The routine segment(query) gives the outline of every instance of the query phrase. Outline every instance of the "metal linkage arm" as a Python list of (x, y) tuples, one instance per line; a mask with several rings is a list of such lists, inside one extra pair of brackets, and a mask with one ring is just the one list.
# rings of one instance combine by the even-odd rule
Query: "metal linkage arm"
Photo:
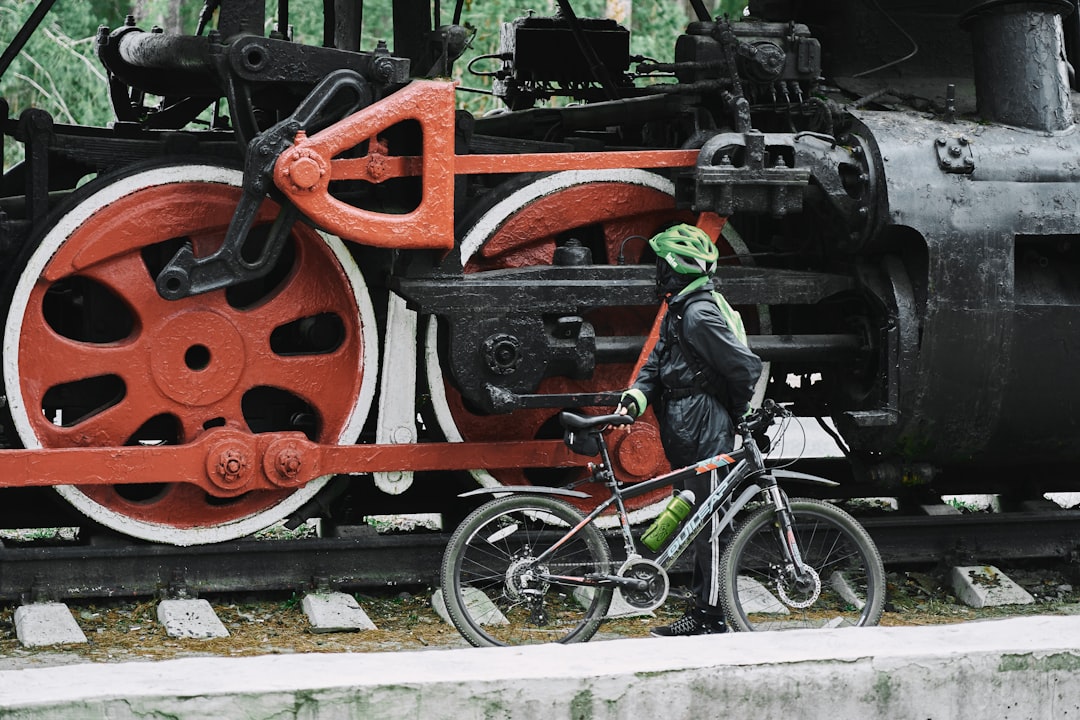
[(325, 122), (327, 109), (345, 92), (351, 92), (356, 99), (335, 115), (346, 116), (371, 103), (371, 93), (366, 81), (353, 70), (337, 70), (323, 79), (289, 117), (257, 135), (248, 145), (245, 163), (243, 192), (221, 247), (206, 257), (195, 257), (191, 242), (180, 248), (156, 279), (158, 293), (165, 299), (175, 300), (233, 285), (265, 275), (277, 262), (286, 238), (301, 212), (291, 203), (285, 200), (269, 232), (268, 237), (253, 259), (245, 259), (245, 245), (268, 192), (273, 188), (273, 171), (279, 157), (292, 146), (294, 139), (318, 122)]

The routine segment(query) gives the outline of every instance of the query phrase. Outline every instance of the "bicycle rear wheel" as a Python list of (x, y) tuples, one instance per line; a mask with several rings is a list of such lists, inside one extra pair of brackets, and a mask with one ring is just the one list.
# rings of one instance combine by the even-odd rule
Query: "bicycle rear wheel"
[(612, 588), (585, 589), (555, 582), (548, 575), (581, 576), (588, 573), (611, 573), (610, 549), (601, 533), (590, 523), (541, 562), (535, 558), (558, 542), (584, 518), (577, 510), (558, 500), (533, 496), (512, 496), (487, 502), (469, 515), (450, 538), (441, 567), (442, 592), (448, 614), (458, 631), (474, 646), (520, 645), (551, 642), (583, 642), (594, 636), (610, 605)]
[(883, 610), (885, 590), (884, 570), (880, 556), (870, 537), (854, 518), (832, 505), (815, 499), (795, 499), (790, 502), (796, 541), (804, 562), (814, 572), (799, 580), (786, 562), (774, 507), (765, 507), (747, 519), (733, 535), (722, 560), (722, 604), (729, 621), (737, 630), (752, 631), (876, 625)]

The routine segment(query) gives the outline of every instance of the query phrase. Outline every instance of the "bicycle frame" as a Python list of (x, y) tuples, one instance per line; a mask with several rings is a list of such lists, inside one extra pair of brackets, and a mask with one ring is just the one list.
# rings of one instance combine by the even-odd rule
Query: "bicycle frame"
[[(743, 443), (738, 450), (717, 455), (646, 481), (622, 488), (612, 472), (606, 439), (600, 435), (602, 466), (593, 472), (594, 478), (611, 488), (611, 496), (597, 507), (553, 545), (536, 558), (540, 564), (614, 503), (617, 508), (627, 559), (641, 557), (630, 529), (628, 517), (623, 501), (701, 474), (731, 467), (726, 476), (719, 484), (696, 508), (656, 561), (665, 571), (669, 571), (705, 526), (712, 514), (722, 510), (717, 534), (727, 528), (741, 509), (756, 496), (765, 492), (781, 516), (780, 540), (795, 571), (801, 573), (804, 566), (791, 529), (791, 518), (783, 512), (787, 502), (774, 476), (766, 473), (763, 458), (750, 432), (742, 433)], [(578, 578), (546, 574), (543, 578), (573, 585), (594, 586), (609, 584), (635, 584), (639, 581), (609, 575)], [(748, 484), (736, 498), (732, 499), (733, 492), (747, 480), (756, 476), (764, 482)]]

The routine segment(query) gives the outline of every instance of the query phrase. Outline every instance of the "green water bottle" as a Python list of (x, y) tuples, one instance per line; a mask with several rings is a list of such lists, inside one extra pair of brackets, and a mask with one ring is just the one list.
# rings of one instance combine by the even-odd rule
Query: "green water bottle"
[(690, 513), (696, 498), (693, 492), (688, 490), (681, 490), (674, 495), (663, 510), (643, 535), (641, 539), (644, 545), (653, 551), (657, 551), (671, 535), (678, 526)]

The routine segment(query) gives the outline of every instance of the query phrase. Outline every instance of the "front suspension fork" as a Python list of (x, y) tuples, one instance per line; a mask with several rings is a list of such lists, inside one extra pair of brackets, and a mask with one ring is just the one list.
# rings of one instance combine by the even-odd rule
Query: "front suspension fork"
[(775, 529), (779, 545), (783, 552), (788, 567), (793, 569), (796, 579), (803, 579), (807, 573), (807, 567), (803, 559), (795, 537), (793, 516), (787, 496), (776, 483), (775, 479), (770, 479), (769, 483), (764, 489), (769, 501), (773, 504), (775, 511)]

